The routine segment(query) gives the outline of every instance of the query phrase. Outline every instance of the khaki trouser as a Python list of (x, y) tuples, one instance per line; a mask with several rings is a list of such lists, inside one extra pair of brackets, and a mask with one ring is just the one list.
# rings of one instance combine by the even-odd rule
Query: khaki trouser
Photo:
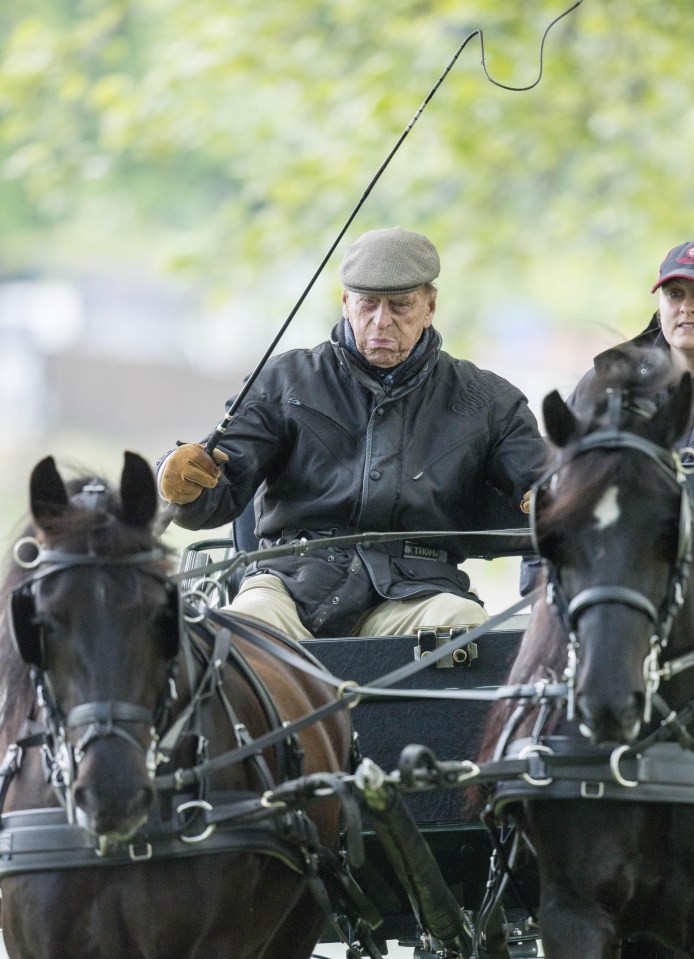
[[(414, 634), (418, 628), (449, 627), (463, 625), (476, 626), (488, 620), (488, 615), (478, 603), (449, 593), (440, 593), (426, 597), (401, 600), (387, 600), (369, 611), (357, 625), (353, 635), (368, 636)], [(230, 605), (231, 611), (260, 619), (296, 640), (313, 639), (313, 635), (301, 623), (291, 596), (281, 580), (272, 574), (263, 574), (243, 580), (239, 592)]]

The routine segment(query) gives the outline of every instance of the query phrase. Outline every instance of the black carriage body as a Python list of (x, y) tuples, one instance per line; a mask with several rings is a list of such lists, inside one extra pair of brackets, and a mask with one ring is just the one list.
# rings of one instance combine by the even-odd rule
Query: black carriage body
[[(363, 755), (373, 760), (387, 773), (395, 769), (403, 746), (415, 743), (428, 747), (441, 760), (474, 760), (479, 750), (485, 718), (490, 705), (487, 701), (420, 699), (412, 700), (362, 701), (352, 712)], [(490, 841), (477, 813), (466, 808), (467, 790), (456, 788), (406, 794), (406, 802), (419, 829), (427, 840), (448, 887), (464, 907), (475, 910), (480, 906), (488, 876)], [(472, 689), (498, 686), (505, 682), (528, 616), (517, 616), (478, 639), (475, 658), (468, 657), (462, 665), (429, 666), (393, 688), (415, 690)], [(418, 644), (416, 635), (382, 637), (346, 637), (308, 641), (304, 644), (335, 675), (364, 685), (414, 661)], [(379, 937), (401, 939), (415, 934), (415, 924), (407, 897), (392, 869), (376, 836), (366, 829), (367, 865), (358, 875), (359, 882), (384, 917), (384, 926), (378, 930)]]
[[(353, 711), (353, 720), (360, 739), (361, 752), (388, 772), (396, 768), (402, 747), (415, 742), (430, 748), (439, 759), (474, 760), (479, 750), (481, 733), (489, 706), (487, 701), (419, 699), (408, 701), (363, 701)], [(429, 690), (490, 688), (500, 685), (505, 681), (522, 635), (522, 624), (527, 617), (515, 617), (517, 621), (491, 631), (476, 641), (476, 658), (467, 657), (461, 665), (440, 666), (435, 663), (396, 685), (395, 689)], [(365, 685), (412, 662), (416, 655), (419, 640), (413, 634), (384, 637), (344, 637), (307, 641), (303, 645), (320, 660), (333, 675)], [(437, 790), (408, 796), (408, 804), (417, 823), (429, 826), (477, 820), (465, 812), (465, 793), (458, 790)]]
[[(450, 700), (424, 698), (413, 700), (361, 701), (351, 713), (363, 756), (373, 759), (386, 773), (396, 769), (401, 750), (410, 743), (428, 747), (439, 760), (474, 760), (478, 754), (490, 702), (485, 700)], [(418, 829), (427, 842), (446, 885), (463, 907), (476, 912), (482, 903), (488, 879), (491, 843), (477, 813), (466, 808), (467, 790), (462, 788), (403, 794)], [(393, 688), (414, 690), (473, 689), (498, 686), (505, 683), (529, 616), (518, 614), (477, 639), (476, 656), (454, 666), (449, 656), (447, 667), (433, 663)], [(306, 640), (303, 644), (336, 677), (366, 685), (413, 662), (420, 639), (412, 634), (383, 637), (343, 637)], [(416, 940), (416, 921), (406, 893), (376, 835), (367, 827), (365, 833), (366, 865), (355, 873), (357, 880), (384, 920), (376, 934), (380, 940)], [(491, 537), (484, 531), (470, 543), (471, 556), (488, 560), (498, 556), (521, 556), (531, 552), (526, 529), (501, 529), (498, 521)], [(228, 558), (239, 549), (250, 551), (256, 546), (251, 525), (235, 523), (233, 539), (206, 540), (191, 546), (182, 558), (180, 570), (193, 569), (200, 565), (200, 553), (221, 549)], [(512, 897), (505, 910), (511, 925), (510, 953), (519, 959), (538, 955), (537, 932), (528, 929), (526, 904)], [(536, 870), (532, 862), (518, 879), (527, 885), (529, 901), (537, 902)], [(326, 925), (322, 941), (334, 941), (334, 932)], [(227, 580), (229, 603), (238, 585)]]

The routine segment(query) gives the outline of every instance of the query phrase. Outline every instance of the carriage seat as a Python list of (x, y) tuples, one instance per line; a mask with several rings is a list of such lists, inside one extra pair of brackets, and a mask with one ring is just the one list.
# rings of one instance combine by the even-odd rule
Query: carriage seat
[(236, 551), (252, 552), (259, 548), (259, 541), (255, 534), (255, 519), (254, 504), (252, 500), (246, 507), (239, 517), (234, 520), (231, 526), (231, 536)]

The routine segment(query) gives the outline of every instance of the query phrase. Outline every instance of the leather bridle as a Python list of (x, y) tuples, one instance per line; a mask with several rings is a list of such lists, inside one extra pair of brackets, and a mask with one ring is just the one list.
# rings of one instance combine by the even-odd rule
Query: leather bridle
[[(568, 686), (567, 719), (575, 719), (575, 690), (579, 661), (580, 646), (577, 634), (578, 621), (585, 611), (597, 605), (613, 603), (629, 606), (644, 614), (652, 623), (653, 631), (643, 669), (645, 689), (644, 722), (650, 722), (653, 694), (657, 691), (661, 677), (671, 675), (694, 664), (691, 654), (660, 666), (660, 653), (667, 644), (674, 619), (684, 600), (692, 557), (692, 503), (686, 475), (678, 453), (667, 450), (636, 434), (614, 427), (587, 435), (571, 446), (534, 486), (531, 507), (531, 530), (535, 547), (545, 566), (547, 579), (547, 603), (557, 609), (568, 637), (566, 680)], [(564, 593), (557, 567), (543, 552), (537, 533), (537, 509), (542, 493), (562, 468), (584, 453), (597, 450), (633, 450), (646, 456), (655, 463), (666, 481), (676, 486), (679, 491), (678, 543), (665, 597), (658, 608), (643, 592), (619, 584), (589, 586), (569, 600)]]
[[(44, 750), (51, 783), (65, 806), (69, 822), (74, 822), (74, 807), (70, 789), (89, 746), (100, 739), (115, 736), (144, 753), (148, 777), (154, 779), (158, 762), (157, 750), (163, 717), (167, 715), (173, 693), (180, 634), (179, 594), (177, 584), (151, 565), (164, 559), (163, 549), (157, 548), (116, 557), (92, 553), (71, 552), (42, 548), (36, 540), (24, 538), (15, 545), (14, 556), (18, 564), (36, 572), (11, 591), (8, 612), (10, 632), (18, 652), (29, 665), (46, 734)], [(124, 567), (135, 568), (159, 581), (167, 591), (170, 635), (166, 639), (167, 679), (154, 709), (133, 703), (115, 700), (86, 702), (73, 707), (66, 714), (57, 701), (43, 655), (44, 626), (36, 620), (35, 596), (38, 583), (78, 567), (105, 568)], [(133, 726), (144, 726), (149, 731), (146, 745), (132, 731)], [(29, 561), (21, 559), (21, 552), (28, 543), (35, 547), (36, 555)], [(72, 742), (69, 733), (84, 728), (84, 732), (75, 746)]]

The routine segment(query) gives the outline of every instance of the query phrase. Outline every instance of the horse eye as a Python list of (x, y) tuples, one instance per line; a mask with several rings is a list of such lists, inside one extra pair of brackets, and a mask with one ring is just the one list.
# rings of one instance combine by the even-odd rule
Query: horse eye
[(34, 617), (34, 624), (42, 629), (45, 635), (56, 635), (64, 631), (64, 627), (56, 616), (52, 614), (37, 612)]

